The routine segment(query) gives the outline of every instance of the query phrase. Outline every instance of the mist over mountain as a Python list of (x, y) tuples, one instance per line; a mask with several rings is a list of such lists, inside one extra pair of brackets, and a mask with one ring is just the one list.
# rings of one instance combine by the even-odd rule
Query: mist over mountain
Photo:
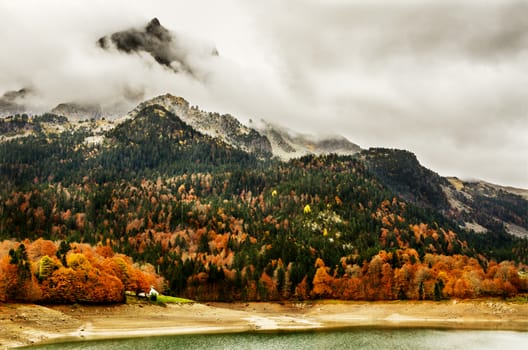
[(17, 91), (9, 91), (5, 92), (3, 96), (0, 97), (0, 116), (5, 115), (11, 115), (26, 112), (27, 108), (24, 105), (24, 100), (30, 91), (27, 89), (23, 88)]
[[(148, 53), (161, 65), (165, 66), (177, 73), (181, 71), (194, 75), (193, 69), (188, 61), (188, 48), (182, 47), (177, 36), (162, 26), (157, 18), (153, 18), (143, 30), (133, 29), (117, 32), (99, 39), (98, 44), (102, 49), (108, 49), (112, 44), (120, 51), (127, 53), (137, 53), (143, 51)], [(216, 48), (211, 48), (211, 55), (218, 55)]]
[[(96, 33), (82, 38), (70, 37), (66, 32), (55, 35), (48, 45), (55, 47), (35, 65), (46, 64), (46, 68), (38, 67), (36, 72), (23, 78), (12, 77), (10, 85), (17, 86), (17, 89), (5, 90), (0, 98), (0, 116), (7, 116), (19, 113), (39, 114), (50, 111), (76, 118), (117, 118), (122, 117), (142, 101), (168, 91), (183, 90), (194, 96), (207, 97), (212, 75), (216, 69), (218, 52), (210, 42), (184, 33), (180, 34), (165, 28), (156, 17), (144, 24), (132, 26), (127, 29), (110, 32), (98, 38)], [(17, 71), (19, 75), (25, 75), (29, 68)], [(47, 62), (48, 56), (55, 57)]]
[(90, 105), (86, 105), (75, 103), (61, 103), (49, 111), (53, 114), (61, 115), (66, 116), (71, 120), (100, 119), (102, 116), (102, 111), (100, 106), (96, 104)]
[(286, 160), (310, 154), (326, 154), (331, 153), (349, 155), (359, 152), (361, 148), (343, 136), (335, 135), (334, 136), (321, 134), (305, 134), (296, 132), (277, 124), (268, 123), (264, 119), (256, 123), (250, 122), (250, 125), (255, 127), (260, 132), (267, 137), (271, 144), (273, 150), (273, 154), (282, 159)]
[(12, 112), (44, 113), (62, 104), (81, 111), (86, 107), (99, 106), (103, 118), (120, 118), (142, 102), (168, 92), (187, 99), (207, 110), (237, 116), (243, 124), (262, 119), (300, 134), (342, 135), (362, 147), (392, 147), (411, 150), (425, 164), (441, 174), (527, 188), (528, 173), (526, 165), (526, 99), (522, 91), (526, 85), (525, 32), (526, 5), (515, 0), (439, 4), (434, 1), (400, 1), (382, 4), (377, 1), (291, 3), (287, 5), (273, 1), (264, 4), (248, 3), (237, 0), (224, 4), (204, 0), (199, 3), (157, 1), (151, 5), (136, 3), (132, 5), (121, 0), (90, 6), (52, 0), (36, 4), (23, 0), (1, 4), (0, 19), (9, 31), (3, 31), (2, 42), (6, 55), (0, 58), (0, 94), (29, 88), (33, 93), (13, 101), (2, 100), (8, 115)]

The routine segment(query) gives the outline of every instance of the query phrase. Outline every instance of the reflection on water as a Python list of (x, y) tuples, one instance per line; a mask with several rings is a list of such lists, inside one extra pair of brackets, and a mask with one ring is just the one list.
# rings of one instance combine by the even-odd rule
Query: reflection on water
[(281, 333), (253, 333), (206, 335), (185, 335), (165, 337), (151, 337), (131, 339), (54, 344), (32, 347), (30, 349), (75, 349), (96, 350), (169, 349), (205, 349), (209, 350), (220, 349), (327, 349), (437, 349), (445, 350), (458, 349), (468, 350), (477, 349), (502, 349), (507, 350), (528, 349), (528, 332), (490, 331), (467, 331), (412, 329), (353, 329), (344, 331)]

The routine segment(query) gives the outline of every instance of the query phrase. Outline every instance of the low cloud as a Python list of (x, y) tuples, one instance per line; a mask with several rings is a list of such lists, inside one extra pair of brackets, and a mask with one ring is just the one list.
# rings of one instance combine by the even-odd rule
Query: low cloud
[[(528, 188), (528, 102), (525, 91), (528, 82), (528, 3), (514, 0), (463, 1), (404, 0), (260, 1), (230, 0), (223, 2), (201, 0), (191, 3), (180, 1), (156, 1), (146, 4), (122, 1), (45, 1), (0, 2), (0, 36), (5, 54), (0, 57), (0, 93), (31, 86), (35, 93), (31, 100), (36, 109), (45, 110), (63, 102), (97, 103), (116, 113), (133, 108), (137, 101), (167, 92), (182, 96), (208, 110), (234, 114), (244, 120), (262, 118), (302, 132), (342, 134), (363, 147), (378, 146), (405, 148), (415, 152), (423, 163), (444, 175), (455, 175)], [(96, 43), (99, 38), (133, 28), (140, 33), (154, 16), (177, 38), (177, 51), (162, 49), (163, 55), (154, 54), (144, 46), (132, 54), (125, 54), (116, 49), (102, 50)], [(221, 56), (210, 55), (213, 47), (217, 47)]]
[(321, 113), (308, 122), (317, 130), (338, 129), (352, 140), (365, 147), (378, 145), (410, 149), (428, 166), (444, 175), (456, 175), (467, 178), (482, 178), (496, 182), (528, 187), (528, 138), (528, 108), (525, 89), (528, 84), (528, 12), (528, 3), (515, 1), (467, 1), (463, 2), (413, 1), (335, 1), (330, 3), (294, 1), (287, 8), (279, 1), (267, 1), (258, 11), (274, 14), (261, 18), (262, 36), (280, 57), (278, 64), (285, 84), (298, 91), (300, 99), (308, 102)]
[[(196, 50), (191, 50), (173, 33), (163, 27), (157, 18), (153, 18), (143, 29), (139, 30), (134, 28), (117, 32), (99, 39), (97, 44), (103, 49), (108, 49), (114, 46), (118, 50), (130, 54), (144, 52), (150, 54), (155, 61), (164, 66), (172, 70), (176, 73), (183, 72), (193, 75), (197, 74), (191, 68), (192, 62), (189, 62), (189, 55), (196, 54)], [(204, 55), (208, 55), (218, 56), (218, 50), (213, 47)]]

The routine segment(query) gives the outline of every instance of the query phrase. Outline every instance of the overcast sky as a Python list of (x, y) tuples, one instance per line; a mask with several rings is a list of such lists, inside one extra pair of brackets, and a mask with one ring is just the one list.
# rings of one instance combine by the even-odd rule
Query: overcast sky
[[(424, 165), (445, 176), (456, 176), (466, 179), (481, 179), (500, 184), (528, 188), (528, 1), (493, 0), (439, 1), (425, 0), (294, 0), (160, 1), (100, 0), (94, 1), (0, 0), (0, 95), (9, 90), (31, 87), (35, 92), (31, 102), (43, 110), (68, 101), (99, 103), (108, 109), (133, 106), (136, 101), (167, 92), (185, 97), (192, 104), (207, 110), (233, 114), (243, 121), (263, 119), (303, 132), (341, 134), (364, 148), (379, 146), (407, 149), (415, 153)], [(94, 44), (101, 36), (133, 27), (140, 28), (156, 16), (163, 26), (176, 33), (180, 47), (188, 51), (186, 59), (197, 74), (177, 73), (159, 65), (147, 54), (128, 55), (101, 49)], [(209, 55), (211, 47), (217, 47), (219, 57)]]

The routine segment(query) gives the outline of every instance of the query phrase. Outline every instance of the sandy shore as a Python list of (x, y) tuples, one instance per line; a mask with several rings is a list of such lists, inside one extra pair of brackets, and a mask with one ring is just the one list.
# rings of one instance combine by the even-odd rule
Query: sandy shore
[(169, 305), (165, 307), (155, 305), (139, 304), (108, 306), (46, 306), (19, 304), (0, 304), (0, 350), (42, 342), (70, 340), (97, 339), (156, 335), (163, 335), (281, 330), (286, 331), (341, 328), (363, 326), (449, 328), (515, 330), (528, 331), (528, 304), (488, 300), (421, 302), (365, 302), (275, 303), (221, 303)]

